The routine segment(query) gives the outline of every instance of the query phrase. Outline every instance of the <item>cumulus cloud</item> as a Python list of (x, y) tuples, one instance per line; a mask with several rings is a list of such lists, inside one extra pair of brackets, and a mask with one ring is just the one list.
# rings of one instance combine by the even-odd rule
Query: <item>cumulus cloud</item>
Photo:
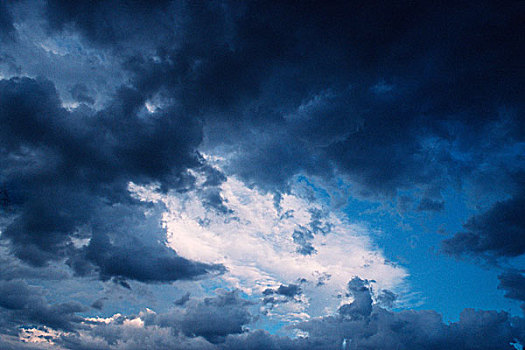
[[(188, 307), (184, 309), (176, 308), (164, 313), (156, 313), (150, 310), (127, 316), (117, 314), (107, 318), (83, 318), (77, 332), (56, 331), (51, 328), (28, 328), (19, 334), (28, 342), (41, 336), (41, 346), (52, 344), (68, 349), (98, 348), (117, 349), (134, 349), (147, 347), (159, 349), (340, 349), (344, 344), (351, 349), (394, 349), (401, 348), (424, 349), (441, 349), (445, 348), (462, 349), (515, 349), (511, 344), (524, 340), (525, 330), (522, 319), (512, 317), (505, 312), (481, 311), (466, 309), (462, 312), (459, 321), (447, 324), (443, 322), (440, 315), (432, 311), (406, 311), (396, 312), (388, 311), (374, 303), (368, 281), (355, 277), (348, 284), (348, 292), (353, 295), (354, 301), (341, 306), (338, 314), (313, 319), (294, 325), (305, 333), (301, 338), (273, 335), (261, 330), (250, 330), (244, 327), (253, 319), (250, 310), (252, 303), (242, 299), (236, 292), (221, 292), (215, 297), (189, 301)], [(25, 348), (22, 342), (18, 348)]]
[[(199, 191), (190, 191), (183, 194), (169, 194), (165, 196), (149, 188), (131, 185), (132, 192), (145, 201), (163, 201), (168, 210), (163, 216), (168, 231), (167, 242), (182, 257), (203, 263), (224, 265), (227, 270), (221, 278), (224, 282), (249, 294), (264, 296), (268, 306), (274, 306), (285, 301), (294, 301), (272, 309), (272, 314), (292, 319), (324, 314), (329, 310), (335, 310), (341, 302), (339, 297), (345, 294), (346, 282), (351, 276), (360, 275), (374, 281), (378, 289), (405, 289), (404, 278), (408, 275), (404, 269), (389, 262), (371, 241), (366, 228), (348, 222), (342, 213), (330, 210), (316, 201), (310, 201), (308, 193), (300, 193), (306, 188), (298, 182), (293, 193), (282, 195), (277, 202), (272, 194), (249, 188), (242, 181), (230, 177), (220, 185), (219, 194), (228, 210), (226, 216), (222, 210), (211, 210), (200, 200)], [(314, 249), (313, 253), (305, 255), (298, 248), (295, 236), (298, 229), (311, 231), (310, 243)]]
[[(359, 6), (342, 2), (327, 6), (293, 6), (255, 2), (241, 5), (225, 2), (220, 5), (164, 2), (145, 8), (141, 1), (129, 6), (84, 2), (74, 7), (60, 1), (51, 1), (46, 6), (47, 19), (54, 30), (64, 31), (68, 23), (93, 44), (129, 47), (148, 41), (158, 46), (133, 55), (125, 66), (132, 78), (132, 85), (148, 94), (161, 94), (177, 100), (187, 112), (205, 117), (210, 148), (230, 143), (242, 151), (232, 157), (231, 170), (267, 188), (285, 188), (288, 180), (299, 172), (306, 172), (330, 177), (335, 169), (345, 174), (357, 185), (359, 194), (373, 197), (395, 194), (397, 190), (409, 187), (445, 186), (446, 182), (493, 171), (478, 165), (505, 146), (523, 140), (516, 127), (522, 126), (520, 89), (513, 70), (521, 61), (514, 49), (524, 42), (513, 30), (523, 9), (518, 5), (501, 8), (489, 0), (475, 6), (469, 2), (455, 7), (404, 3)], [(509, 125), (502, 130), (509, 136), (502, 143), (480, 144), (473, 135), (491, 135), (493, 120), (509, 117)], [(435, 199), (421, 203), (421, 209), (440, 210), (441, 204)], [(135, 12), (141, 13), (139, 22), (129, 20)], [(435, 31), (424, 23), (442, 23)], [(131, 24), (122, 33), (123, 23)]]
[[(447, 324), (436, 311), (390, 311), (398, 293), (403, 294), (407, 270), (387, 260), (381, 248), (376, 247), (366, 224), (355, 224), (323, 195), (325, 188), (336, 189), (343, 200), (397, 201), (404, 210), (440, 214), (452, 208), (445, 193), (462, 192), (476, 211), (459, 232), (442, 242), (442, 251), (451, 256), (480, 258), (496, 266), (525, 254), (523, 210), (524, 95), (519, 71), (523, 61), (524, 35), (520, 35), (525, 7), (518, 2), (504, 5), (490, 0), (444, 4), (381, 1), (313, 3), (230, 2), (126, 1), (103, 2), (50, 0), (43, 2), (0, 2), (0, 190), (5, 200), (0, 207), (0, 282), (1, 346), (9, 349), (38, 347), (61, 348), (307, 349), (350, 348), (476, 349), (511, 348), (510, 342), (523, 340), (523, 321), (504, 312), (464, 310), (459, 321)], [(65, 292), (52, 300), (45, 295), (50, 280), (114, 282), (132, 295), (147, 294), (147, 286), (178, 288), (173, 310), (126, 312), (109, 317), (86, 317), (87, 308)], [(523, 271), (511, 268), (498, 277), (508, 298), (523, 301)], [(289, 324), (297, 338), (248, 328), (274, 319)], [(112, 301), (91, 298), (92, 312), (104, 312)], [(208, 297), (217, 286), (239, 290)]]
[[(192, 133), (192, 121), (186, 126), (178, 122), (170, 127), (168, 118), (141, 120), (136, 113), (134, 118), (129, 118), (134, 109), (131, 101), (138, 96), (131, 91), (122, 90), (119, 96), (127, 101), (122, 100), (97, 116), (87, 112), (70, 112), (61, 107), (60, 100), (52, 83), (48, 81), (22, 78), (0, 81), (0, 118), (4, 127), (0, 130), (1, 158), (4, 165), (0, 173), (3, 185), (9, 194), (10, 221), (6, 223), (1, 238), (10, 242), (12, 252), (23, 261), (40, 266), (51, 260), (70, 258), (79, 273), (83, 273), (87, 262), (94, 263), (103, 278), (114, 276), (145, 281), (171, 281), (182, 278), (192, 278), (206, 273), (207, 269), (220, 271), (219, 267), (193, 263), (177, 255), (155, 238), (165, 236), (158, 220), (146, 220), (144, 214), (145, 209), (130, 197), (125, 186), (129, 175), (140, 181), (156, 180), (174, 187), (182, 186), (185, 168), (201, 164), (191, 145), (198, 144), (200, 132)], [(144, 136), (142, 140), (122, 136), (135, 129)], [(76, 239), (90, 239), (87, 247), (77, 248), (72, 242)], [(151, 258), (151, 265), (136, 261), (138, 255)], [(123, 235), (117, 244), (109, 238), (119, 233)], [(116, 121), (125, 115), (127, 120), (127, 128)], [(135, 254), (130, 255), (125, 249), (136, 249)], [(148, 230), (152, 230), (147, 237), (142, 235)], [(192, 178), (188, 177), (187, 185), (191, 185)], [(138, 218), (145, 219), (136, 225)], [(113, 142), (120, 139), (126, 142)]]
[(371, 292), (366, 281), (356, 277), (349, 282), (348, 286), (349, 292), (353, 294), (355, 299), (352, 303), (343, 305), (339, 310), (339, 315), (320, 318), (298, 325), (299, 328), (310, 333), (309, 341), (313, 348), (337, 348), (335, 344), (342, 344), (345, 338), (351, 349), (395, 349), (399, 348), (430, 349), (452, 348), (457, 349), (491, 349), (498, 347), (513, 349), (512, 343), (517, 340), (523, 341), (524, 333), (522, 319), (514, 319), (504, 312), (486, 311), (478, 311), (470, 309), (466, 309), (461, 313), (459, 321), (448, 324), (443, 323), (440, 315), (432, 311), (413, 311), (390, 312), (372, 303)]

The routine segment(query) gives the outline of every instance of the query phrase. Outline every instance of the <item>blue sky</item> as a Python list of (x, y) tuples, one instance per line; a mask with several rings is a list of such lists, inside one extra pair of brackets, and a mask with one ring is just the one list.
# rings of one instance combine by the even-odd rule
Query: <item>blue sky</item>
[(0, 1), (0, 348), (13, 349), (341, 349), (519, 349), (525, 340), (525, 130), (523, 83), (523, 4), (482, 1), (451, 3), (368, 1), (293, 2), (117, 1)]

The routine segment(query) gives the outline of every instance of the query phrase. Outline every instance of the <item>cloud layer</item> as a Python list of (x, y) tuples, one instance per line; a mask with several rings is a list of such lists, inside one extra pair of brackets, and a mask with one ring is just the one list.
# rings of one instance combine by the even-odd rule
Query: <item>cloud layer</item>
[(524, 320), (507, 312), (465, 309), (457, 322), (445, 323), (437, 311), (391, 310), (410, 307), (409, 270), (387, 259), (387, 248), (375, 245), (379, 232), (366, 222), (350, 221), (349, 200), (377, 204), (378, 217), (391, 202), (430, 221), (436, 215), (450, 215), (442, 220), (456, 229), (439, 243), (439, 259), (456, 258), (459, 265), (467, 260), (497, 271), (502, 297), (524, 303), (525, 207), (525, 137), (522, 22), (525, 5), (487, 0), (439, 3), (402, 1), (263, 2), (124, 1), (0, 1), (0, 303), (0, 348), (127, 349), (142, 348), (227, 349), (378, 349), (474, 349), (513, 348), (511, 342), (524, 342)]

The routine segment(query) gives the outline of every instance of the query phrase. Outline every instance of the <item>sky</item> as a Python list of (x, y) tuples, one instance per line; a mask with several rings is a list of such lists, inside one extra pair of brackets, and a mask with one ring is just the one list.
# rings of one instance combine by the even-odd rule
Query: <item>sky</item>
[(525, 4), (520, 1), (176, 1), (0, 0), (0, 349), (371, 349), (522, 349), (525, 342), (525, 37), (522, 32)]

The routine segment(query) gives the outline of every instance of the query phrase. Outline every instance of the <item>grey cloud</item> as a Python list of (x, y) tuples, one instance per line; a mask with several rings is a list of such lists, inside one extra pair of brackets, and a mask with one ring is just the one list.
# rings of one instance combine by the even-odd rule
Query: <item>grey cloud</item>
[(40, 288), (29, 286), (26, 282), (19, 280), (12, 280), (10, 281), (0, 281), (0, 313), (3, 319), (0, 323), (4, 333), (12, 333), (19, 325), (44, 325), (56, 329), (67, 331), (74, 331), (79, 325), (83, 318), (76, 314), (87, 310), (81, 304), (74, 302), (66, 302), (53, 304), (49, 304), (43, 296)]
[[(504, 4), (488, 1), (436, 4), (428, 2), (344, 2), (288, 4), (257, 1), (246, 3), (143, 2), (47, 1), (43, 15), (50, 30), (23, 43), (10, 40), (17, 35), (12, 16), (16, 5), (0, 2), (0, 33), (4, 44), (0, 57), (10, 74), (49, 77), (0, 80), (0, 181), (9, 191), (10, 209), (2, 212), (2, 240), (16, 257), (34, 266), (44, 266), (51, 261), (65, 260), (77, 275), (95, 277), (129, 286), (128, 280), (156, 283), (198, 278), (225, 270), (222, 266), (202, 264), (184, 259), (166, 247), (165, 231), (159, 225), (159, 215), (145, 218), (144, 209), (159, 210), (128, 196), (127, 182), (159, 184), (161, 191), (185, 191), (196, 186), (190, 169), (209, 179), (199, 195), (208, 208), (228, 213), (216, 187), (226, 178), (211, 169), (197, 151), (232, 150), (225, 170), (269, 192), (285, 192), (293, 176), (303, 173), (331, 181), (338, 176), (352, 183), (351, 195), (375, 199), (396, 196), (399, 190), (417, 190), (437, 194), (448, 185), (470, 184), (502, 199), (486, 212), (473, 216), (459, 233), (443, 243), (443, 251), (455, 256), (472, 255), (491, 259), (510, 258), (523, 255), (523, 191), (519, 190), (523, 168), (523, 78), (517, 73), (523, 62), (522, 20), (525, 8), (519, 2)], [(464, 310), (459, 321), (448, 325), (433, 311), (390, 312), (372, 303), (368, 283), (356, 277), (348, 285), (355, 302), (340, 307), (339, 314), (302, 323), (298, 327), (310, 333), (308, 340), (277, 337), (262, 331), (246, 332), (243, 327), (252, 319), (238, 296), (231, 295), (194, 303), (188, 300), (180, 314), (163, 315), (141, 330), (125, 331), (124, 320), (116, 325), (99, 325), (90, 333), (100, 338), (84, 339), (74, 335), (61, 337), (61, 345), (71, 349), (116, 347), (119, 339), (126, 348), (248, 348), (315, 349), (340, 348), (344, 338), (351, 339), (354, 349), (487, 349), (505, 347), (516, 338), (523, 342), (523, 321), (503, 312)], [(16, 285), (22, 296), (3, 299), (2, 313), (21, 323), (33, 322), (74, 330), (81, 307), (68, 303), (48, 304), (31, 286), (10, 282), (2, 287), (8, 295)], [(47, 36), (81, 34), (81, 54), (58, 55), (32, 47)], [(291, 233), (303, 254), (314, 254), (311, 238), (328, 230), (314, 214), (311, 226)], [(509, 297), (521, 298), (520, 278), (504, 273), (499, 280)], [(86, 105), (72, 111), (61, 107), (65, 96), (87, 104), (100, 101), (101, 86), (105, 104), (95, 110)], [(440, 210), (447, 205), (436, 195), (423, 198), (415, 210)], [(146, 110), (145, 102), (157, 98), (164, 101), (153, 114)], [(76, 248), (74, 239), (89, 239), (88, 246)], [(101, 57), (110, 62), (88, 63)], [(385, 306), (393, 297), (385, 294)], [(31, 13), (32, 2), (24, 2)]]
[(102, 310), (104, 306), (104, 299), (101, 298), (94, 301), (91, 305), (91, 307), (98, 310)]
[(305, 322), (297, 326), (301, 329), (310, 333), (309, 348), (335, 348), (340, 347), (344, 339), (352, 339), (350, 349), (396, 349), (400, 348), (423, 349), (441, 349), (445, 348), (464, 349), (492, 349), (498, 347), (513, 349), (510, 343), (517, 340), (522, 342), (525, 336), (525, 330), (522, 318), (514, 318), (505, 312), (487, 311), (481, 311), (466, 309), (461, 313), (459, 321), (448, 324), (443, 323), (441, 316), (433, 311), (421, 311), (409, 310), (398, 312), (390, 312), (377, 305), (372, 304), (371, 292), (365, 281), (355, 277), (349, 284), (349, 289), (356, 299), (350, 304), (343, 305), (340, 309), (340, 315), (326, 317)]
[(264, 295), (263, 302), (265, 304), (270, 304), (271, 307), (276, 304), (281, 303), (285, 303), (291, 301), (300, 302), (300, 300), (296, 298), (300, 296), (303, 292), (299, 284), (290, 284), (288, 285), (282, 284), (277, 288), (268, 288), (264, 290), (262, 294)]
[[(4, 166), (0, 173), (0, 179), (9, 192), (12, 220), (5, 228), (1, 239), (10, 241), (12, 252), (21, 259), (36, 266), (45, 265), (48, 261), (67, 258), (81, 275), (91, 262), (96, 265), (101, 277), (106, 278), (113, 276), (147, 281), (169, 281), (200, 276), (209, 270), (222, 271), (220, 267), (191, 262), (178, 256), (161, 243), (165, 230), (159, 227), (160, 217), (148, 227), (132, 221), (144, 217), (145, 205), (131, 198), (127, 192), (127, 181), (141, 183), (158, 182), (163, 190), (184, 188), (193, 184), (193, 177), (185, 173), (188, 168), (202, 166), (195, 149), (201, 138), (198, 122), (156, 115), (146, 120), (138, 115), (139, 106), (145, 99), (135, 90), (124, 88), (120, 90), (114, 102), (101, 112), (69, 111), (62, 108), (55, 89), (49, 81), (24, 78), (0, 81), (0, 117), (3, 127), (0, 133), (1, 156)], [(91, 230), (92, 238), (87, 249), (79, 250), (71, 243), (73, 238), (90, 238), (89, 234), (76, 229), (87, 225)], [(108, 235), (115, 235), (120, 230), (122, 244), (96, 245), (100, 242), (108, 242)], [(141, 257), (150, 257), (149, 266), (137, 260)], [(128, 248), (136, 252), (129, 256)]]
[(525, 277), (522, 271), (518, 271), (510, 270), (506, 271), (498, 276), (499, 282), (498, 289), (505, 290), (505, 297), (512, 299), (517, 300), (522, 302), (522, 308), (525, 315)]
[(298, 246), (296, 250), (299, 253), (303, 255), (311, 255), (316, 253), (316, 249), (313, 246), (311, 242), (314, 237), (313, 233), (308, 229), (301, 226), (294, 230), (292, 236), (293, 242)]
[(2, 41), (13, 40), (14, 38), (15, 29), (13, 25), (13, 19), (9, 9), (6, 2), (3, 0), (0, 4), (0, 40)]
[(340, 316), (353, 318), (360, 317), (365, 317), (369, 316), (372, 310), (372, 302), (371, 293), (369, 285), (369, 281), (360, 279), (359, 277), (354, 277), (348, 284), (348, 289), (354, 300), (352, 303), (343, 305), (339, 309)]
[(183, 318), (181, 327), (184, 334), (188, 336), (201, 336), (213, 343), (222, 341), (224, 337), (230, 334), (237, 334), (243, 332), (243, 326), (251, 321), (251, 316), (245, 306), (250, 303), (239, 298), (235, 291), (215, 298), (206, 298), (202, 303), (188, 305)]
[(378, 298), (377, 303), (384, 307), (388, 308), (392, 308), (397, 298), (396, 294), (395, 294), (389, 290), (382, 290), (380, 294), (378, 295), (377, 300)]
[(444, 241), (442, 245), (443, 250), (448, 254), (456, 256), (469, 255), (488, 259), (509, 258), (519, 256), (525, 253), (525, 197), (522, 190), (522, 192), (507, 200), (498, 202), (485, 212), (471, 217), (464, 226), (464, 231), (458, 232), (452, 237)]
[(131, 279), (147, 283), (156, 282), (167, 282), (184, 279), (193, 279), (199, 276), (214, 272), (220, 273), (224, 272), (224, 267), (205, 264), (190, 261), (177, 255), (171, 248), (154, 245), (146, 245), (134, 238), (129, 239), (129, 243), (116, 245), (112, 244), (107, 237), (102, 236), (92, 238), (87, 250), (86, 255), (87, 260), (93, 262), (98, 269), (102, 279), (107, 279), (110, 277), (118, 277), (126, 279)]
[(201, 337), (214, 344), (223, 342), (228, 335), (233, 334), (239, 334), (244, 332), (243, 326), (252, 321), (252, 316), (247, 307), (253, 304), (241, 298), (240, 298), (237, 291), (228, 292), (224, 292), (215, 297), (210, 297), (199, 300), (189, 300), (185, 302), (183, 308), (178, 307), (166, 313), (157, 315), (147, 315), (145, 319), (146, 325), (152, 325), (171, 328), (175, 334), (180, 334), (192, 338)]
[[(114, 47), (142, 43), (144, 38), (178, 25), (177, 39), (160, 35), (152, 41), (157, 46), (154, 54), (145, 49), (130, 56), (125, 67), (132, 75), (131, 84), (146, 94), (161, 94), (180, 103), (186, 112), (204, 118), (208, 148), (233, 144), (237, 150), (227, 169), (268, 190), (286, 190), (288, 180), (302, 172), (329, 178), (341, 172), (357, 185), (355, 194), (374, 198), (395, 195), (400, 188), (443, 188), (447, 183), (503, 169), (490, 158), (522, 139), (522, 99), (519, 80), (513, 72), (523, 58), (513, 49), (524, 43), (515, 31), (524, 8), (517, 4), (503, 8), (490, 1), (438, 7), (431, 4), (389, 3), (359, 5), (352, 3), (336, 2), (328, 6), (268, 4), (263, 1), (240, 5), (226, 2), (220, 4), (164, 3), (146, 9), (141, 1), (131, 5), (82, 3), (79, 7), (55, 0), (48, 4), (48, 18), (53, 28), (62, 29), (67, 22), (95, 44), (112, 43)], [(141, 23), (157, 19), (147, 32), (133, 24), (125, 36), (118, 29), (135, 13), (141, 13)], [(483, 139), (493, 138), (491, 123), (500, 116), (510, 122), (497, 142), (484, 143)], [(441, 202), (422, 201), (420, 210), (441, 210)], [(502, 107), (507, 109), (509, 116), (501, 116)], [(467, 157), (454, 157), (458, 153), (466, 153)], [(487, 160), (491, 166), (480, 168)], [(113, 20), (106, 20), (110, 12)]]
[[(135, 316), (121, 316), (111, 323), (93, 323), (93, 328), (85, 328), (83, 337), (74, 334), (64, 335), (55, 341), (69, 349), (98, 348), (108, 348), (137, 349), (145, 347), (157, 349), (295, 349), (340, 349), (345, 338), (351, 349), (397, 349), (401, 348), (420, 349), (514, 349), (510, 343), (517, 341), (523, 342), (525, 338), (525, 324), (522, 318), (512, 317), (505, 312), (466, 309), (461, 313), (459, 321), (446, 324), (437, 312), (422, 310), (409, 310), (398, 312), (391, 312), (372, 302), (371, 292), (367, 282), (357, 277), (349, 281), (349, 290), (354, 296), (354, 301), (340, 309), (352, 311), (313, 319), (293, 326), (309, 333), (308, 337), (300, 338), (272, 335), (262, 330), (244, 330), (243, 326), (252, 320), (249, 310), (250, 303), (242, 299), (234, 292), (227, 292), (216, 297), (189, 301), (186, 309), (177, 308), (165, 314), (143, 312)], [(129, 326), (126, 322), (139, 317), (144, 323), (143, 327)]]
[[(175, 27), (174, 23), (166, 14), (170, 1), (158, 1), (153, 4), (147, 1), (119, 1), (111, 3), (102, 3), (90, 1), (79, 1), (74, 4), (67, 1), (57, 0), (46, 1), (45, 15), (52, 30), (58, 31), (67, 30), (69, 25), (80, 31), (84, 35), (93, 42), (103, 46), (116, 45), (122, 47), (122, 43), (127, 40), (137, 43), (147, 44), (148, 40), (154, 42), (160, 39), (159, 35), (169, 36)], [(141, 17), (135, 16), (140, 13)], [(146, 32), (145, 28), (150, 28)]]
[(187, 303), (190, 299), (190, 293), (188, 292), (176, 300), (175, 299), (174, 304), (178, 306), (182, 306)]
[(288, 285), (280, 285), (275, 292), (278, 294), (289, 297), (294, 297), (302, 293), (300, 286), (295, 284), (290, 284)]
[(95, 102), (94, 98), (90, 95), (90, 93), (88, 89), (84, 84), (79, 83), (70, 88), (70, 93), (71, 95), (76, 101), (85, 103), (90, 104), (94, 104)]

